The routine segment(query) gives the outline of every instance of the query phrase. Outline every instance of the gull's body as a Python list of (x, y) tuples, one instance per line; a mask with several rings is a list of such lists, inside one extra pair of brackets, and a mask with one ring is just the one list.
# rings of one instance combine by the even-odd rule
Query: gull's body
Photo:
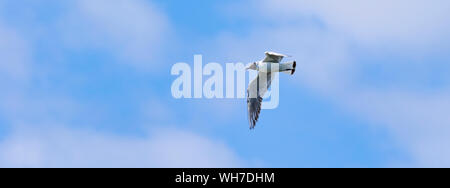
[(266, 57), (262, 60), (251, 64), (246, 68), (249, 69), (258, 71), (258, 76), (250, 84), (247, 90), (248, 115), (250, 127), (252, 129), (255, 127), (260, 115), (262, 99), (270, 87), (271, 83), (273, 79), (273, 73), (280, 72), (287, 73), (292, 75), (295, 73), (296, 63), (295, 61), (281, 64), (280, 63), (284, 57), (288, 57), (285, 55), (273, 52), (265, 52)]

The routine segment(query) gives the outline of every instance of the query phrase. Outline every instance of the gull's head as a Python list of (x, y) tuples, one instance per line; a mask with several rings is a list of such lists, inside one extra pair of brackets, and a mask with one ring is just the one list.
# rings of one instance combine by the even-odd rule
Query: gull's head
[(250, 63), (246, 68), (246, 70), (257, 70), (257, 66), (255, 61), (254, 63)]

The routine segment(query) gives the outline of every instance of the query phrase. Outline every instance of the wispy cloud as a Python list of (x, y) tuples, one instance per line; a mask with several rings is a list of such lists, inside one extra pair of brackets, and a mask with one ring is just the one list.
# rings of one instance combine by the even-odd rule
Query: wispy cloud
[[(57, 66), (41, 67), (42, 63), (32, 55), (41, 49), (35, 48), (41, 39), (31, 31), (16, 32), (15, 27), (8, 27), (0, 23), (0, 88), (0, 110), (3, 126), (8, 127), (8, 132), (0, 139), (0, 167), (238, 167), (243, 165), (243, 161), (223, 142), (188, 131), (176, 129), (153, 129), (137, 135), (129, 135), (96, 130), (98, 121), (89, 120), (107, 118), (105, 114), (99, 113), (103, 107), (97, 106), (66, 93), (48, 89), (56, 81), (46, 72), (57, 72)], [(52, 40), (49, 44), (62, 51), (59, 55), (64, 56), (66, 51), (106, 51), (117, 59), (135, 68), (132, 73), (157, 66), (159, 62), (155, 60), (160, 54), (164, 37), (170, 32), (169, 23), (164, 14), (149, 1), (139, 0), (97, 1), (81, 0), (62, 3), (66, 11), (47, 21), (32, 24), (41, 24), (39, 28), (44, 28), (38, 35)], [(146, 105), (160, 104), (158, 97), (152, 97), (153, 101)], [(155, 119), (154, 114), (146, 107), (144, 116), (151, 114), (150, 118)], [(160, 119), (165, 114), (174, 114), (168, 109), (158, 114)], [(50, 65), (55, 65), (53, 57), (45, 57)], [(161, 109), (149, 109), (154, 112), (162, 109), (165, 105), (160, 105)], [(157, 126), (151, 124), (141, 129)], [(140, 123), (147, 124), (146, 118)]]
[[(249, 17), (252, 23), (242, 27), (245, 32), (223, 31), (216, 38), (202, 37), (206, 40), (194, 45), (191, 40), (186, 46), (205, 46), (208, 57), (218, 60), (250, 62), (261, 57), (261, 52), (271, 50), (283, 52), (295, 57), (298, 63), (299, 71), (292, 83), (311, 90), (338, 105), (356, 118), (361, 118), (388, 130), (402, 146), (410, 152), (418, 166), (449, 166), (450, 150), (444, 146), (450, 141), (447, 137), (450, 125), (448, 116), (450, 88), (446, 85), (433, 89), (418, 84), (416, 90), (405, 87), (420, 81), (437, 78), (424, 76), (417, 78), (413, 73), (404, 75), (402, 83), (392, 83), (383, 73), (382, 87), (362, 81), (360, 75), (371, 76), (371, 72), (362, 68), (371, 64), (364, 61), (382, 56), (389, 61), (378, 63), (385, 69), (402, 72), (412, 64), (407, 61), (413, 59), (422, 63), (414, 65), (418, 74), (433, 75), (428, 66), (447, 63), (450, 25), (448, 21), (448, 2), (443, 0), (429, 1), (358, 1), (354, 0), (336, 1), (320, 1), (266, 0), (245, 2), (245, 6), (241, 6), (242, 1), (234, 4), (233, 15), (238, 7), (255, 7), (252, 11), (243, 10), (238, 13), (239, 19)], [(91, 118), (118, 120), (99, 112), (107, 108), (96, 105), (95, 101), (75, 98), (66, 92), (47, 90), (60, 85), (54, 83), (60, 81), (62, 72), (49, 79), (45, 72), (58, 72), (53, 66), (66, 66), (57, 63), (53, 56), (43, 58), (50, 61), (45, 68), (35, 57), (39, 44), (34, 40), (47, 40), (44, 45), (54, 45), (52, 49), (62, 50), (60, 56), (66, 56), (65, 52), (102, 52), (115, 61), (134, 67), (134, 71), (155, 69), (164, 51), (164, 46), (170, 38), (172, 27), (170, 21), (162, 11), (150, 1), (138, 0), (97, 1), (82, 0), (59, 2), (65, 8), (56, 15), (45, 14), (46, 21), (34, 22), (35, 12), (20, 21), (32, 21), (38, 31), (28, 30), (23, 26), (0, 22), (0, 82), (1, 86), (0, 113), (11, 131), (0, 141), (0, 166), (47, 167), (225, 167), (243, 166), (243, 161), (226, 143), (193, 132), (176, 129), (155, 129), (138, 136), (121, 134), (97, 129), (96, 121), (83, 120)], [(173, 112), (159, 97), (165, 90), (141, 105), (143, 119), (139, 124), (162, 122), (181, 111)], [(217, 102), (198, 106), (217, 120), (245, 114), (239, 103)], [(226, 106), (225, 111), (210, 110)], [(388, 58), (402, 59), (403, 64)], [(1, 6), (7, 1), (0, 1)], [(433, 61), (424, 60), (432, 57)], [(27, 10), (35, 10), (30, 6)], [(90, 91), (84, 91), (88, 96)]]
[(391, 1), (387, 0), (375, 1), (363, 1), (353, 0), (335, 1), (283, 0), (279, 1), (269, 0), (265, 0), (262, 4), (262, 8), (269, 11), (276, 12), (276, 14), (270, 14), (269, 17), (281, 19), (285, 21), (299, 19), (299, 16), (308, 17), (315, 17), (319, 19), (329, 28), (335, 31), (346, 34), (350, 39), (354, 38), (359, 42), (372, 45), (392, 45), (396, 47), (409, 50), (419, 48), (421, 52), (428, 49), (434, 45), (443, 45), (447, 43), (450, 38), (447, 33), (450, 31), (450, 26), (447, 19), (449, 15), (448, 10), (450, 3), (444, 0), (425, 1), (423, 0), (403, 0)]
[(16, 81), (22, 81), (29, 76), (29, 67), (31, 55), (29, 49), (27, 42), (22, 38), (17, 33), (14, 29), (4, 25), (0, 18), (0, 59), (1, 57), (0, 66), (0, 76), (1, 80)]
[[(293, 55), (299, 63), (298, 81), (339, 105), (357, 117), (362, 117), (372, 123), (382, 125), (390, 131), (404, 148), (411, 153), (418, 166), (450, 166), (450, 150), (443, 143), (449, 143), (447, 136), (450, 128), (450, 118), (444, 113), (450, 111), (448, 87), (441, 88), (436, 92), (423, 87), (421, 92), (404, 87), (400, 82), (389, 87), (381, 87), (360, 81), (362, 75), (371, 75), (361, 67), (370, 63), (358, 58), (363, 50), (375, 58), (383, 55), (393, 57), (392, 53), (403, 54), (395, 57), (401, 60), (406, 53), (413, 57), (420, 54), (415, 60), (425, 62), (415, 66), (421, 67), (417, 72), (431, 71), (425, 67), (435, 64), (447, 63), (442, 48), (448, 49), (450, 22), (446, 18), (450, 16), (445, 7), (449, 7), (447, 1), (356, 1), (294, 1), (288, 0), (276, 1), (268, 0), (263, 3), (253, 2), (261, 9), (254, 11), (266, 19), (265, 23), (252, 28), (248, 36), (227, 35), (218, 37), (218, 51), (243, 57), (267, 50), (275, 50)], [(385, 69), (394, 69), (394, 65), (399, 63), (393, 60), (381, 63)], [(434, 62), (429, 62), (424, 59), (437, 56), (445, 58)], [(254, 15), (247, 15), (249, 19), (259, 19)], [(433, 79), (430, 77), (425, 77), (420, 79)], [(361, 47), (356, 51), (354, 46)], [(406, 81), (408, 85), (415, 84)], [(404, 80), (408, 80), (409, 73)], [(400, 66), (409, 66), (405, 63)]]
[(119, 61), (133, 66), (141, 70), (153, 70), (149, 68), (158, 65), (158, 58), (164, 47), (164, 38), (169, 37), (170, 33), (170, 25), (168, 20), (164, 14), (155, 6), (151, 2), (142, 0), (120, 0), (114, 1), (100, 0), (96, 1), (84, 0), (71, 2), (68, 13), (60, 19), (58, 26), (63, 36), (63, 40), (70, 46), (77, 48), (103, 49), (118, 55)]
[(185, 131), (173, 130), (159, 130), (146, 136), (141, 138), (110, 135), (93, 131), (87, 131), (63, 128), (65, 126), (57, 126), (50, 129), (39, 129), (28, 128), (25, 130), (18, 130), (12, 134), (4, 141), (0, 143), (0, 166), (5, 167), (238, 167), (242, 165), (242, 161), (223, 143)]

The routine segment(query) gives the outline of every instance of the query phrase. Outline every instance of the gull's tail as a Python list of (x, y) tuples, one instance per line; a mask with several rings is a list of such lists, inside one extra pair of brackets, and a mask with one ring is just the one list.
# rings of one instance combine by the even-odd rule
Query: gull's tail
[(295, 73), (296, 67), (296, 61), (294, 61), (292, 62), (284, 63), (280, 65), (280, 72), (286, 73), (292, 75)]

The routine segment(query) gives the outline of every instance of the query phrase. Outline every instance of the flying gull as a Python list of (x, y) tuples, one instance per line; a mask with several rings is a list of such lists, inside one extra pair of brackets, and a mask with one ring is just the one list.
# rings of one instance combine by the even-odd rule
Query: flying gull
[(248, 120), (249, 118), (250, 129), (254, 129), (259, 118), (260, 113), (261, 109), (261, 104), (264, 96), (270, 87), (273, 79), (273, 73), (280, 72), (287, 73), (291, 75), (295, 74), (296, 61), (281, 64), (282, 59), (289, 56), (273, 52), (265, 52), (265, 59), (257, 62), (251, 63), (245, 70), (254, 70), (258, 71), (258, 75), (250, 84), (247, 90)]

